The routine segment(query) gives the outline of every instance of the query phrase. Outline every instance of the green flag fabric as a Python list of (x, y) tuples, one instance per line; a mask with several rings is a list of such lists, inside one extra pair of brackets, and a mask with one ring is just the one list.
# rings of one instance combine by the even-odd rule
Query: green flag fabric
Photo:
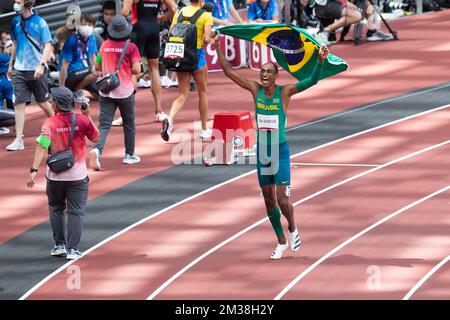
[[(300, 81), (309, 77), (312, 73), (318, 59), (318, 53), (321, 43), (302, 29), (282, 24), (246, 24), (244, 25), (235, 25), (218, 28), (218, 31), (222, 34), (249, 41), (257, 42), (272, 48), (275, 58), (280, 65), (294, 77)], [(323, 66), (320, 80), (337, 74), (348, 69), (348, 64), (342, 59), (334, 55), (329, 54)]]

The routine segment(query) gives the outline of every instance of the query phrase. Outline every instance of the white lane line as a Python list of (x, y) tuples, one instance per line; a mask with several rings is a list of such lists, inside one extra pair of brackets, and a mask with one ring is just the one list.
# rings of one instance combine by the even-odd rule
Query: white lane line
[(438, 190), (433, 193), (426, 196), (412, 203), (389, 215), (378, 221), (357, 234), (350, 238), (333, 249), (319, 259), (313, 264), (300, 274), (285, 287), (273, 300), (279, 300), (292, 288), (301, 280), (311, 272), (318, 266), (337, 252), (352, 242), (377, 227), (389, 220), (397, 216), (411, 208), (420, 204), (425, 201), (450, 189), (450, 185)]
[[(198, 197), (211, 191), (233, 182), (237, 180), (250, 175), (256, 172), (256, 169), (221, 183), (205, 190), (181, 201), (163, 209), (135, 223), (100, 242), (84, 252), (84, 256), (85, 256), (105, 244), (118, 237), (137, 226), (157, 217), (162, 214), (174, 208)], [(403, 118), (372, 128), (341, 138), (329, 142), (305, 151), (295, 154), (290, 157), (291, 159), (329, 146), (376, 130), (421, 116), (448, 108), (450, 104), (448, 104)], [(76, 261), (72, 261), (68, 262), (50, 274), (34, 286), (18, 299), (20, 300), (25, 300), (30, 295), (52, 278)]]
[(370, 164), (361, 164), (341, 163), (308, 163), (302, 162), (296, 163), (298, 162), (294, 162), (290, 164), (292, 165), (291, 166), (299, 165), (300, 166), (326, 166), (349, 167), (376, 167), (380, 165)]
[[(293, 206), (296, 206), (335, 188), (379, 170), (413, 157), (425, 152), (438, 148), (450, 143), (450, 140), (422, 149), (386, 163), (380, 166), (364, 171), (316, 192), (294, 203)], [(222, 242), (199, 257), (187, 265), (165, 282), (157, 289), (151, 293), (147, 300), (152, 300), (162, 291), (183, 274), (199, 262), (208, 256), (226, 245), (235, 239), (256, 227), (266, 221), (268, 221), (267, 216)]]
[(414, 293), (434, 274), (437, 271), (448, 262), (450, 261), (450, 255), (445, 258), (432, 269), (423, 277), (421, 278), (419, 282), (417, 282), (411, 290), (404, 296), (402, 300), (409, 300)]
[(426, 93), (440, 89), (450, 86), (450, 83), (438, 87), (429, 89), (424, 91), (417, 92), (402, 96), (378, 102), (362, 107), (350, 110), (346, 112), (342, 112), (335, 115), (330, 116), (314, 121), (287, 129), (286, 132), (287, 132), (315, 124), (328, 120), (338, 117), (346, 115), (354, 112), (359, 111), (376, 106), (382, 104), (399, 100), (420, 94)]

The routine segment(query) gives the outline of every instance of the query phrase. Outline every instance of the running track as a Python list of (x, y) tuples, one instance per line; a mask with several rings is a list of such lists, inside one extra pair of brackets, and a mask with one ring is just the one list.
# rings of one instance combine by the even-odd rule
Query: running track
[[(215, 243), (219, 244), (243, 229), (243, 226), (249, 226), (261, 219), (263, 210), (255, 182), (255, 178), (253, 174), (204, 195), (166, 212), (162, 215), (135, 228), (94, 251), (93, 253), (77, 263), (77, 265), (83, 264), (82, 290), (66, 292), (65, 280), (68, 276), (64, 270), (53, 278), (37, 291), (31, 298), (50, 298), (49, 293), (56, 294), (60, 298), (145, 298), (159, 288), (168, 278), (195, 258), (210, 249)], [(159, 294), (156, 298), (247, 298), (273, 298), (279, 292), (266, 292), (260, 288), (275, 290), (278, 286), (267, 286), (264, 268), (267, 262), (265, 258), (273, 248), (273, 237), (266, 223), (262, 222), (258, 226), (219, 250), (210, 256), (206, 256), (199, 265), (189, 270)], [(333, 140), (342, 137), (385, 123), (406, 117), (426, 110), (433, 109), (449, 100), (448, 95), (448, 89), (445, 84), (440, 88), (429, 88), (422, 93), (409, 95), (409, 99), (402, 96), (398, 99), (382, 101), (379, 105), (368, 104), (366, 109), (359, 109), (338, 113), (336, 118), (326, 119), (321, 119), (321, 123), (311, 122), (304, 126), (293, 130), (290, 139), (292, 145), (293, 153), (305, 151)], [(411, 127), (404, 132), (404, 136), (395, 134), (390, 135), (382, 134), (375, 145), (372, 141), (358, 142), (357, 146), (349, 147), (348, 153), (342, 151), (347, 149), (346, 142), (340, 142), (338, 152), (333, 152), (333, 146), (308, 153), (305, 158), (301, 157), (299, 161), (311, 163), (347, 163), (377, 165), (388, 162), (396, 155), (402, 157), (406, 151), (415, 152), (418, 147), (426, 148), (433, 144), (424, 137), (424, 131), (433, 138), (442, 138), (441, 131), (448, 134), (443, 125), (432, 128), (426, 125), (427, 121), (423, 121), (419, 127), (420, 129), (415, 140), (410, 143), (405, 136), (410, 136)], [(38, 256), (42, 249), (47, 250), (48, 244), (44, 241), (37, 246), (40, 251), (32, 250), (37, 248), (29, 248), (30, 242), (48, 238), (48, 225), (44, 224), (35, 228), (0, 247), (0, 254), (3, 262), (9, 264), (9, 268), (0, 269), (6, 271), (0, 278), (2, 287), (6, 281), (5, 290), (0, 290), (0, 294), (10, 298), (19, 297), (21, 291), (32, 283), (47, 271), (50, 263), (50, 269), (62, 264), (60, 261), (49, 263), (45, 261), (42, 269), (37, 259), (26, 268), (26, 261), (30, 261), (28, 253), (32, 252), (31, 256)], [(141, 202), (142, 194), (135, 194), (141, 190), (139, 187), (149, 182), (161, 182), (163, 178), (171, 177), (175, 178), (178, 173), (185, 172), (185, 169), (172, 168), (149, 177), (154, 180), (142, 181), (121, 189), (131, 198), (124, 203), (119, 190), (108, 194), (107, 200), (115, 199), (113, 203), (109, 202), (109, 205), (116, 203), (118, 207), (118, 212), (112, 212), (112, 217), (117, 218), (119, 213), (126, 217), (121, 221), (117, 221), (106, 215), (105, 202), (93, 202), (90, 211), (95, 212), (99, 209), (104, 212), (103, 216), (110, 219), (101, 220), (99, 215), (93, 220), (96, 224), (89, 227), (84, 238), (87, 244), (95, 245), (105, 234), (112, 233), (122, 225), (128, 226), (129, 221), (139, 221), (139, 217), (148, 215), (154, 209), (149, 209), (145, 201)], [(293, 197), (300, 199), (308, 194), (312, 194), (327, 187), (323, 183), (332, 184), (362, 172), (376, 167), (341, 166), (319, 166), (301, 165), (293, 170), (293, 181), (302, 181), (300, 190), (294, 190)], [(306, 245), (311, 242), (307, 232), (308, 223), (314, 221), (309, 215), (298, 213), (300, 225), (304, 233), (303, 240), (305, 244), (304, 251), (301, 255), (304, 259), (305, 268), (314, 262), (314, 256), (309, 257)], [(355, 259), (350, 254), (348, 260), (345, 255), (343, 260), (355, 264), (376, 261), (370, 265), (380, 266), (381, 274), (389, 275), (391, 271), (383, 266), (390, 263), (382, 259), (372, 258)], [(232, 175), (227, 168), (214, 168), (213, 174), (221, 175), (223, 181), (250, 170), (250, 168), (244, 166), (240, 168), (235, 166)], [(94, 191), (96, 195), (119, 183), (124, 183), (110, 175), (106, 175), (102, 172), (96, 178), (103, 183), (104, 188), (98, 188)], [(290, 274), (283, 269), (275, 274), (290, 275), (292, 279), (283, 279), (286, 285), (297, 276), (296, 272), (302, 273), (302, 270), (293, 268), (292, 264), (298, 265), (296, 259), (287, 259), (285, 267), (290, 269)], [(422, 265), (415, 275), (417, 281), (445, 257), (434, 257), (432, 261)], [(198, 286), (198, 293), (189, 289), (189, 295), (186, 296), (186, 288), (192, 288), (191, 281), (198, 281), (199, 277), (203, 280), (198, 283), (207, 283), (214, 287), (214, 294), (206, 287)], [(202, 190), (221, 182), (204, 176), (194, 188)], [(321, 219), (321, 224), (316, 225), (316, 233), (320, 231), (320, 236), (325, 238), (325, 242), (331, 241), (328, 237), (333, 236), (333, 231), (326, 235), (326, 223)], [(425, 77), (417, 81), (416, 86), (408, 89), (418, 88), (417, 85), (423, 83), (431, 84), (445, 80), (436, 75), (435, 77)], [(12, 250), (19, 248), (23, 245), (27, 245), (26, 253), (22, 257), (15, 255), (5, 255)], [(445, 278), (445, 263), (422, 287), (433, 283), (433, 276)], [(391, 87), (374, 95), (371, 89), (368, 98), (385, 96), (393, 89)], [(189, 194), (188, 186), (181, 187), (181, 193), (178, 201), (186, 198)], [(352, 98), (352, 102), (364, 101), (363, 90), (359, 87), (360, 98), (357, 94)], [(421, 19), (415, 18), (414, 23), (424, 29), (424, 19), (432, 19), (428, 17), (420, 17)], [(197, 178), (204, 168), (195, 166), (192, 171), (192, 177)], [(123, 212), (124, 205), (134, 203), (134, 212)], [(344, 94), (340, 92), (336, 92), (334, 101), (345, 101)], [(300, 297), (314, 297), (313, 285), (310, 292), (299, 288), (302, 293), (308, 295)], [(309, 111), (302, 113), (293, 113), (294, 124), (305, 121), (298, 121), (298, 115), (304, 116)], [(442, 13), (435, 16), (437, 25), (442, 25), (444, 20)], [(132, 172), (128, 179), (132, 180), (136, 178), (144, 168)], [(442, 110), (435, 113), (448, 122), (448, 114)], [(174, 201), (168, 197), (157, 200), (166, 206), (167, 202)], [(343, 157), (326, 160), (336, 153), (348, 155)], [(238, 244), (246, 238), (254, 234), (250, 243)], [(354, 201), (353, 193), (347, 193), (348, 197), (353, 200), (347, 200), (347, 206)], [(437, 175), (441, 179), (449, 181), (444, 172)], [(238, 269), (245, 273), (232, 276), (233, 271)], [(294, 293), (298, 284), (293, 287), (285, 298), (290, 298), (289, 294)], [(325, 98), (320, 99), (321, 103), (330, 105), (330, 101)], [(161, 192), (166, 196), (171, 190), (171, 186)], [(331, 220), (334, 228), (342, 220)], [(327, 265), (327, 261), (317, 267), (315, 271), (319, 272), (321, 267)], [(243, 191), (253, 193), (247, 197), (242, 197)], [(336, 212), (342, 212), (345, 202), (343, 202)], [(335, 240), (346, 235), (347, 234), (335, 234)], [(217, 201), (221, 201), (218, 210), (213, 205)], [(224, 265), (223, 261), (232, 261), (234, 265)], [(432, 288), (428, 288), (429, 296), (435, 294)], [(388, 194), (382, 194), (382, 199), (389, 200)], [(185, 206), (189, 207), (185, 210), (176, 213), (180, 208)], [(106, 163), (112, 164), (113, 160), (106, 157)], [(309, 207), (304, 211), (308, 213), (315, 212)], [(228, 247), (232, 247), (236, 244), (236, 246), (230, 254)], [(262, 283), (257, 281), (258, 274), (263, 279)], [(317, 154), (321, 155), (308, 160), (308, 157)], [(318, 255), (321, 251), (316, 248), (313, 253)], [(244, 264), (235, 264), (237, 251), (238, 261)], [(418, 263), (416, 259), (411, 259), (410, 264)], [(318, 108), (325, 116), (327, 110)], [(262, 236), (258, 233), (260, 228), (265, 232)], [(254, 267), (255, 271), (249, 273), (249, 267)], [(440, 46), (444, 49), (447, 44), (441, 42)], [(117, 246), (116, 241), (121, 241), (122, 237), (126, 238)], [(17, 284), (10, 287), (8, 280)], [(155, 172), (164, 167), (155, 166)], [(419, 179), (421, 185), (430, 185)], [(247, 288), (246, 285), (253, 284), (255, 288)], [(303, 204), (300, 204), (297, 209), (302, 211)], [(367, 277), (366, 269), (363, 269), (363, 276)], [(389, 210), (389, 206), (382, 205), (383, 209)], [(331, 79), (328, 83), (336, 89)], [(202, 212), (205, 217), (195, 217)], [(97, 271), (98, 266), (102, 266), (102, 272)], [(380, 173), (391, 168), (379, 169)], [(168, 216), (172, 217), (170, 223), (166, 220)], [(219, 253), (222, 258), (213, 259)], [(114, 288), (121, 288), (120, 292), (115, 292)], [(379, 188), (374, 187), (373, 192), (378, 192)], [(431, 200), (440, 199), (440, 194)], [(362, 218), (368, 218), (373, 216), (368, 214)], [(411, 171), (417, 174), (415, 166)], [(419, 204), (414, 210), (421, 210)], [(90, 230), (95, 230), (95, 235), (90, 233)], [(329, 248), (321, 246), (322, 251)], [(405, 65), (400, 62), (403, 71)], [(229, 220), (235, 216), (238, 220)], [(245, 256), (250, 250), (251, 256)], [(380, 290), (374, 293), (384, 294)], [(348, 297), (352, 297), (352, 293), (348, 292)], [(433, 119), (432, 124), (436, 123), (437, 119)], [(392, 68), (397, 71), (398, 65)], [(347, 107), (353, 105), (346, 102)], [(417, 230), (425, 229), (418, 226)], [(311, 94), (313, 100), (316, 94)], [(366, 148), (360, 147), (366, 143)], [(32, 232), (36, 229), (42, 232)], [(246, 264), (248, 258), (251, 264)], [(276, 275), (273, 280), (279, 280)], [(369, 72), (366, 67), (364, 73)], [(356, 72), (351, 76), (358, 76)], [(156, 156), (155, 161), (160, 164)], [(311, 205), (307, 201), (304, 205)], [(329, 297), (333, 297), (332, 290)], [(394, 211), (388, 213), (384, 211), (381, 213), (388, 214)], [(141, 230), (139, 235), (134, 234)], [(414, 294), (419, 296), (420, 291)], [(9, 225), (2, 224), (4, 228)], [(360, 68), (360, 73), (365, 68)], [(316, 117), (321, 114), (316, 112)], [(403, 265), (400, 258), (399, 264)], [(260, 267), (263, 272), (258, 272)], [(11, 277), (6, 279), (6, 274)], [(336, 277), (341, 282), (342, 278)], [(356, 282), (361, 286), (361, 281)], [(399, 43), (391, 43), (395, 46)], [(391, 173), (388, 177), (394, 177)], [(174, 197), (178, 199), (178, 193)], [(214, 196), (220, 198), (214, 200)], [(397, 258), (393, 258), (394, 264)], [(364, 298), (363, 292), (356, 291), (362, 294)], [(438, 65), (440, 60), (436, 59)], [(354, 88), (358, 89), (356, 83)], [(20, 265), (18, 269), (13, 268)], [(272, 264), (269, 270), (273, 268)], [(227, 276), (229, 272), (231, 276)], [(301, 296), (293, 296), (297, 298)]]

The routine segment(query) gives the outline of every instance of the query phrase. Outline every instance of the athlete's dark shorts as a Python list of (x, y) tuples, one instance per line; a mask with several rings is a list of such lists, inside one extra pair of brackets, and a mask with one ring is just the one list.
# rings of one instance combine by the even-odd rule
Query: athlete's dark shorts
[(160, 27), (158, 22), (144, 23), (138, 23), (133, 26), (133, 30), (131, 35), (131, 39), (137, 46), (142, 57), (146, 57), (148, 59), (155, 59), (159, 58), (160, 54), (160, 32), (159, 34)]
[(48, 85), (48, 69), (46, 68), (44, 73), (42, 77), (38, 79), (35, 79), (34, 76), (35, 71), (24, 71), (14, 70), (13, 75), (13, 83), (15, 99), (15, 104), (22, 104), (31, 101), (31, 95), (33, 94), (37, 103), (45, 102), (50, 100), (50, 95)]
[(77, 71), (73, 71), (69, 72), (67, 78), (65, 82), (65, 86), (70, 89), (70, 90), (75, 91), (75, 87), (80, 83), (90, 74), (91, 74), (91, 70), (88, 68), (87, 68)]
[(341, 18), (342, 11), (344, 7), (343, 7), (341, 2), (333, 1), (328, 1), (326, 5), (322, 6), (317, 4), (315, 6), (315, 13), (317, 17), (322, 18), (337, 19)]
[(257, 154), (257, 168), (258, 178), (260, 186), (271, 185), (290, 186), (290, 152), (288, 142), (284, 142), (278, 145), (266, 145), (258, 143)]

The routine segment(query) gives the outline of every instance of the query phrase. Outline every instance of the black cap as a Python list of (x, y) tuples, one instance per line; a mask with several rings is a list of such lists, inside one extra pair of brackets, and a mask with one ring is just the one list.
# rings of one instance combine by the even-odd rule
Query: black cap
[(69, 112), (73, 110), (75, 106), (75, 103), (73, 94), (71, 90), (65, 87), (56, 87), (51, 89), (52, 100), (57, 104), (58, 108), (62, 111)]

